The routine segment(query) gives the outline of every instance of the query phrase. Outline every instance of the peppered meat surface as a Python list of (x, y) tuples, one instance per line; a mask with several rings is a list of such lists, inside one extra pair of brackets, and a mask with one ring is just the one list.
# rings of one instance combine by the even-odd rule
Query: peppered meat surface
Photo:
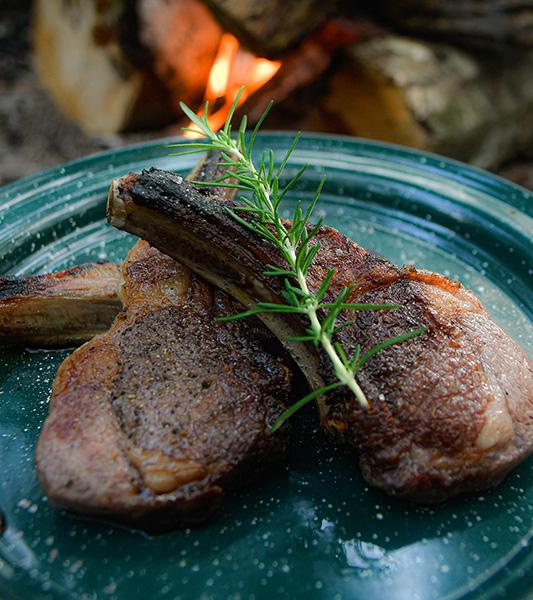
[[(344, 313), (343, 318), (355, 321), (338, 333), (338, 339), (349, 354), (359, 343), (363, 352), (384, 339), (424, 326), (428, 333), (386, 349), (369, 360), (357, 375), (371, 406), (364, 410), (344, 387), (318, 401), (322, 424), (335, 438), (355, 446), (363, 475), (369, 483), (390, 494), (425, 503), (439, 502), (458, 494), (497, 485), (514, 466), (529, 455), (533, 448), (533, 376), (531, 359), (489, 316), (477, 298), (460, 284), (435, 273), (396, 266), (351, 241), (332, 228), (322, 226), (315, 240), (322, 246), (309, 271), (309, 286), (316, 290), (331, 267), (336, 270), (325, 301), (331, 300), (346, 286), (352, 286), (347, 302), (399, 303), (398, 309), (369, 312)], [(280, 302), (280, 279), (264, 275), (265, 264), (286, 267), (273, 244), (256, 236), (229, 216), (225, 209), (235, 207), (232, 200), (214, 202), (189, 183), (170, 173), (154, 169), (113, 181), (108, 199), (108, 219), (111, 224), (148, 240), (170, 256), (180, 260), (249, 307), (257, 301)], [(333, 379), (328, 359), (303, 344), (285, 344), (313, 387)], [(264, 322), (279, 339), (303, 334), (305, 324), (297, 317), (278, 314), (261, 316)]]
[(226, 492), (254, 481), (286, 455), (287, 430), (270, 435), (269, 428), (285, 407), (290, 386), (290, 371), (281, 357), (282, 348), (257, 319), (218, 323), (215, 318), (241, 311), (242, 307), (221, 291), (198, 278), (190, 270), (144, 242), (138, 242), (130, 252), (122, 268), (124, 282), (122, 296), (124, 307), (107, 332), (88, 342), (63, 361), (54, 383), (48, 417), (42, 429), (36, 451), (37, 473), (51, 504), (85, 514), (124, 522), (151, 531), (160, 531), (205, 521), (217, 510)]
[(120, 266), (109, 263), (87, 263), (50, 274), (21, 277), (0, 277), (0, 344), (21, 345), (37, 347), (59, 347), (79, 344), (108, 329), (121, 307), (119, 295), (121, 282)]
[(285, 455), (286, 433), (268, 436), (268, 428), (283, 409), (289, 387), (289, 369), (272, 353), (272, 341), (259, 324), (241, 321), (227, 324), (216, 322), (214, 318), (239, 310), (231, 299), (142, 241), (134, 247), (124, 265), (124, 308), (108, 331), (79, 348), (61, 365), (53, 387), (50, 411), (39, 438), (36, 457), (38, 476), (51, 504), (84, 513), (124, 521), (146, 529), (166, 529), (207, 519), (216, 509), (225, 491), (256, 477)]

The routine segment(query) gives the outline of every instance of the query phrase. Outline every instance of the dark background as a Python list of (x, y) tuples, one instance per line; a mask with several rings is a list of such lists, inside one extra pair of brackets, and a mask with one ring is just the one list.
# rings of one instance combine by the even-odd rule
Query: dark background
[[(2, 0), (0, 14), (0, 185), (66, 161), (101, 150), (164, 135), (164, 131), (153, 131), (101, 136), (88, 136), (58, 110), (42, 86), (33, 67), (31, 41), (32, 2), (28, 0)], [(533, 185), (533, 142), (531, 149), (496, 170), (497, 173), (531, 189)]]

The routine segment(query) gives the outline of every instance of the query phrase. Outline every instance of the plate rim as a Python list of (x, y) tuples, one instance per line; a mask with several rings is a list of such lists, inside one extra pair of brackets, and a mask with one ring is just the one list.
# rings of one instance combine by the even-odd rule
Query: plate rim
[[(346, 142), (375, 150), (394, 151), (394, 157), (388, 156), (384, 158), (392, 162), (398, 155), (420, 164), (420, 157), (452, 166), (458, 171), (456, 173), (464, 184), (475, 183), (493, 191), (498, 191), (498, 196), (507, 190), (522, 194), (533, 200), (533, 193), (525, 188), (480, 168), (433, 153), (405, 147), (397, 144), (341, 135), (309, 132), (303, 135), (301, 139), (323, 141)], [(103, 150), (51, 167), (0, 187), (0, 212), (3, 195), (9, 195), (24, 186), (30, 187), (44, 179), (53, 178), (63, 169), (82, 172), (90, 169), (90, 165), (106, 157), (124, 156), (132, 152), (142, 152), (143, 150), (161, 148), (170, 143), (183, 139), (182, 136), (171, 136), (143, 142), (137, 142), (120, 147)], [(457, 596), (455, 592), (447, 598), (462, 598), (466, 600), (477, 598), (491, 598), (498, 594), (498, 590), (491, 589), (487, 591), (480, 589), (493, 585), (495, 579), (501, 576), (501, 568), (481, 581), (478, 588)], [(533, 562), (533, 548), (528, 553), (528, 545), (519, 549), (505, 565), (505, 568), (514, 570), (516, 565), (526, 564), (529, 568)], [(262, 137), (289, 138), (293, 137), (292, 132), (271, 130), (261, 133)], [(525, 589), (515, 592), (516, 598), (527, 598), (533, 590), (533, 584)], [(437, 170), (442, 171), (443, 175), (449, 177), (450, 173), (437, 165)], [(517, 585), (519, 578), (511, 578), (510, 585)], [(4, 579), (0, 577), (0, 589), (3, 588)], [(531, 530), (528, 542), (533, 534)], [(423, 166), (428, 167), (426, 162)]]
[[(302, 133), (300, 140), (332, 141), (354, 143), (364, 147), (394, 151), (411, 158), (421, 157), (453, 166), (474, 181), (478, 181), (474, 174), (480, 177), (487, 183), (492, 182), (529, 196), (533, 198), (533, 191), (483, 168), (437, 153), (390, 142), (349, 135), (308, 131)], [(21, 185), (31, 183), (64, 168), (71, 168), (83, 163), (96, 161), (104, 156), (122, 154), (146, 148), (154, 148), (177, 142), (190, 141), (182, 135), (176, 135), (162, 137), (144, 141), (128, 143), (118, 147), (114, 147), (93, 152), (36, 172), (9, 183), (0, 186), (0, 193), (10, 193)], [(293, 138), (299, 131), (274, 129), (258, 132), (261, 137)]]

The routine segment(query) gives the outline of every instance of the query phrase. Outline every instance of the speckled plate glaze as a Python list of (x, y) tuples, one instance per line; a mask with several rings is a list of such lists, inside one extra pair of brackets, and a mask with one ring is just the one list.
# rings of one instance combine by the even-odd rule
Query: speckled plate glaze
[[(228, 500), (220, 517), (205, 527), (150, 538), (136, 531), (72, 517), (49, 507), (38, 485), (33, 463), (34, 448), (56, 370), (68, 353), (0, 349), (0, 505), (7, 526), (0, 538), (0, 598), (128, 598), (279, 598), (389, 600), (532, 598), (533, 592), (531, 537), (533, 498), (532, 460), (520, 465), (499, 488), (429, 509), (396, 501), (366, 487), (348, 450), (331, 447), (317, 428), (313, 407), (295, 421), (289, 463), (257, 487)], [(477, 293), (495, 319), (531, 352), (533, 301), (531, 293), (532, 196), (529, 192), (488, 174), (445, 159), (397, 147), (348, 138), (308, 135), (301, 140), (289, 171), (306, 162), (311, 167), (290, 200), (307, 197), (325, 171), (329, 177), (319, 208), (329, 223), (367, 247), (399, 263), (413, 264), (455, 277)], [(107, 226), (103, 215), (106, 192), (111, 178), (152, 165), (185, 172), (193, 166), (194, 157), (169, 158), (165, 140), (98, 155), (64, 165), (5, 187), (0, 192), (0, 273), (22, 274), (49, 271), (94, 259), (122, 260), (135, 239)], [(273, 148), (279, 159), (292, 139), (283, 133), (261, 135), (256, 149)]]

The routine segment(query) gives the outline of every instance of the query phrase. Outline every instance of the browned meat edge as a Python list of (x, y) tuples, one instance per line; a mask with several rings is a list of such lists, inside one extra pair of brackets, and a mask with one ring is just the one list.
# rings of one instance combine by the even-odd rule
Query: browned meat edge
[(63, 347), (79, 344), (108, 329), (121, 307), (120, 294), (121, 279), (120, 266), (109, 263), (88, 263), (50, 274), (23, 277), (0, 277), (0, 344), (12, 344), (39, 347)]

